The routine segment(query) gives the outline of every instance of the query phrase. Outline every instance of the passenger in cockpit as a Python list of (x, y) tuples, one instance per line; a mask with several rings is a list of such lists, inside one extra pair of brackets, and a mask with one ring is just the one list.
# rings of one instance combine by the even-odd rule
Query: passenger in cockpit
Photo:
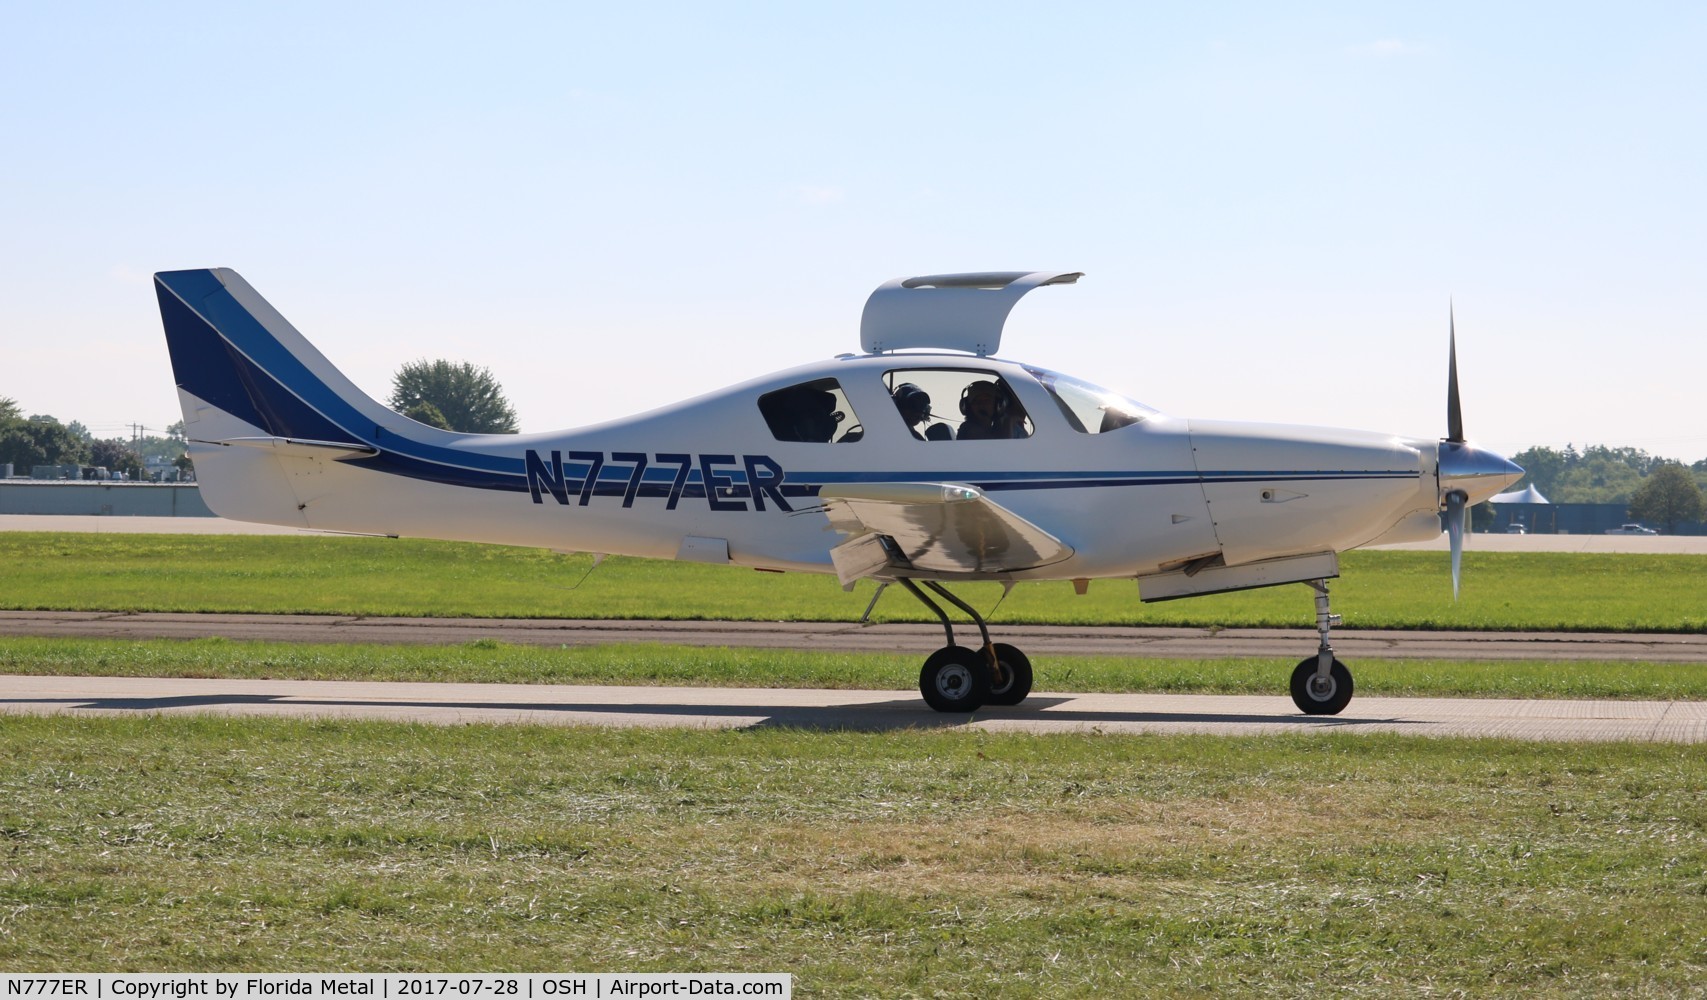
[[(953, 432), (947, 425), (940, 422), (931, 422), (930, 395), (914, 383), (903, 383), (894, 390), (892, 396), (909, 431), (915, 439), (936, 441), (953, 439)], [(926, 424), (921, 433), (918, 424)]]
[(1024, 426), (1025, 415), (1007, 387), (998, 381), (979, 380), (969, 383), (962, 392), (959, 407), (965, 419), (960, 428), (958, 440), (1023, 438), (1029, 436)]

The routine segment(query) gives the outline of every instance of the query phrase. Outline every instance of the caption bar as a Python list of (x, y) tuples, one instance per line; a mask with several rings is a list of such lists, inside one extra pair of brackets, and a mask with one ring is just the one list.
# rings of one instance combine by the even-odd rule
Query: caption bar
[(703, 973), (621, 974), (612, 973), (419, 975), (407, 974), (206, 974), (29, 974), (4, 976), (2, 1000), (25, 998), (65, 998), (69, 1000), (282, 1000), (295, 997), (346, 997), (391, 1000), (490, 998), (497, 1000), (542, 1000), (592, 998), (744, 997), (792, 998), (792, 975)]

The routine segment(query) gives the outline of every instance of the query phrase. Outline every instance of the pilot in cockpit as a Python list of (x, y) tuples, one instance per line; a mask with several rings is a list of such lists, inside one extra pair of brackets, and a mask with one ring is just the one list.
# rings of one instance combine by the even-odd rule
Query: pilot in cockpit
[(999, 381), (980, 380), (969, 383), (962, 392), (959, 407), (965, 419), (960, 428), (958, 440), (1023, 438), (1028, 436), (1023, 409), (1005, 384)]

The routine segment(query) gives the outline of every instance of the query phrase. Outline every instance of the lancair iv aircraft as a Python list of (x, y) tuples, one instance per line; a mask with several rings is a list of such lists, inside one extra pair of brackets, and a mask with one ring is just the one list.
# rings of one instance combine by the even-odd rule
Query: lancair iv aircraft
[[(1314, 588), (1320, 646), (1291, 675), (1292, 697), (1305, 714), (1338, 714), (1353, 696), (1352, 676), (1333, 655), (1328, 580), (1338, 576), (1337, 553), (1362, 545), (1437, 538), (1446, 513), (1455, 592), (1466, 509), (1519, 479), (1521, 468), (1464, 440), (1453, 346), (1450, 364), (1446, 439), (1171, 417), (1087, 381), (995, 356), (1011, 307), (1033, 288), (1076, 282), (1073, 272), (1005, 272), (937, 275), (892, 280), (870, 295), (861, 323), (862, 352), (777, 373), (639, 416), (573, 431), (517, 435), (456, 434), (414, 422), (362, 394), (240, 276), (227, 268), (157, 273), (157, 292), (195, 468), (208, 506), (228, 518), (336, 531), (472, 541), (835, 574), (849, 591), (861, 578), (901, 586), (940, 618), (948, 641), (922, 665), (919, 688), (932, 708), (949, 713), (1020, 703), (1032, 689), (1032, 667), (1021, 650), (991, 640), (986, 620), (947, 586), (968, 581), (1071, 581), (1082, 592), (1092, 578), (1133, 579), (1144, 602), (1300, 582)], [(959, 645), (941, 599), (970, 617), (981, 637), (977, 649)]]

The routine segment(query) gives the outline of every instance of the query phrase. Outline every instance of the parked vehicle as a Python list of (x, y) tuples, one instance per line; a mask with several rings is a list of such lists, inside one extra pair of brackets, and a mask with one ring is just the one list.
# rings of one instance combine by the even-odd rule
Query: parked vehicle
[(1528, 533), (1525, 525), (1520, 523), (1515, 523), (1507, 525), (1506, 534), (1524, 535)]
[(1658, 535), (1657, 531), (1635, 523), (1627, 523), (1615, 528), (1606, 530), (1604, 534), (1611, 535)]

